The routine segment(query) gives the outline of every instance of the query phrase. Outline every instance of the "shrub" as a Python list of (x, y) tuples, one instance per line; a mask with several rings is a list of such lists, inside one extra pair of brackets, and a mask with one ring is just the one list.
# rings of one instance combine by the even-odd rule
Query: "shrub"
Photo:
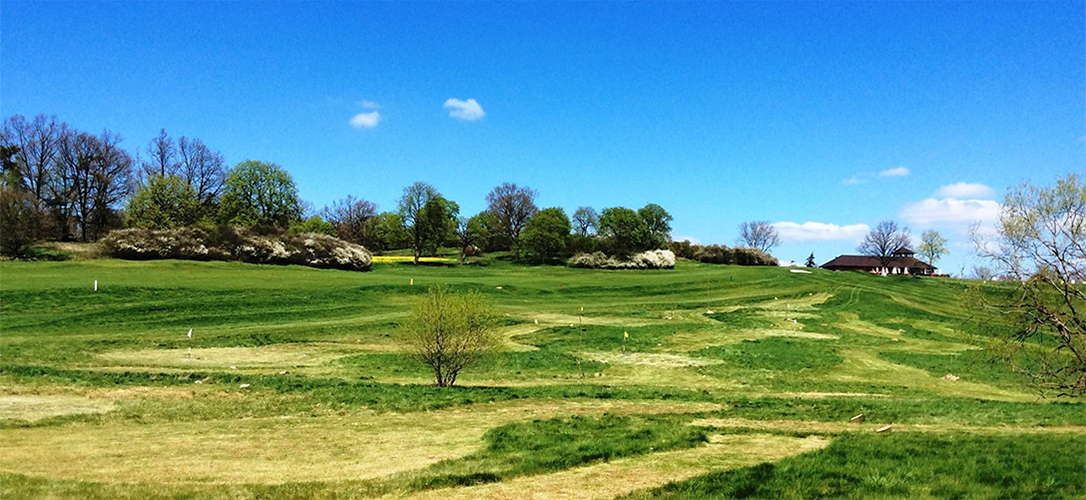
[(697, 245), (693, 250), (693, 259), (703, 263), (722, 264), (736, 264), (735, 255), (733, 250), (723, 245), (715, 245), (703, 246)]
[(324, 234), (312, 233), (296, 234), (273, 228), (245, 228), (230, 226), (216, 226), (211, 228), (191, 227), (169, 230), (129, 229), (110, 232), (101, 242), (107, 255), (117, 258), (139, 260), (162, 259), (203, 260), (236, 260), (249, 263), (272, 264), (293, 264), (322, 268), (364, 271), (370, 268), (372, 256), (365, 248)]
[(780, 263), (776, 258), (758, 249), (749, 247), (738, 247), (732, 248), (722, 245), (709, 245), (705, 246), (692, 244), (688, 241), (672, 242), (668, 246), (678, 257), (705, 263), (750, 266), (776, 266)]
[(756, 248), (750, 247), (737, 247), (732, 250), (735, 256), (735, 264), (743, 266), (778, 266), (780, 262), (776, 258)]
[(669, 269), (674, 267), (675, 261), (675, 254), (669, 250), (652, 250), (631, 255), (626, 260), (613, 256), (608, 256), (601, 252), (587, 253), (581, 253), (573, 256), (569, 261), (569, 266), (579, 268), (612, 269)]
[(672, 241), (668, 243), (668, 248), (675, 254), (677, 258), (688, 259), (693, 260), (693, 251), (700, 246), (692, 244), (689, 240), (685, 240), (681, 241)]

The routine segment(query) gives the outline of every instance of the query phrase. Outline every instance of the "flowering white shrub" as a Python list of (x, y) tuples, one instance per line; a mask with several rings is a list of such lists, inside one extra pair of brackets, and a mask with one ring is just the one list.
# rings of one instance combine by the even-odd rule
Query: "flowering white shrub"
[(604, 269), (669, 269), (675, 266), (675, 254), (669, 250), (652, 250), (632, 255), (627, 259), (622, 260), (612, 256), (608, 256), (601, 252), (587, 253), (579, 253), (570, 258), (568, 265), (572, 267)]
[(229, 226), (221, 226), (211, 229), (191, 227), (168, 230), (128, 229), (113, 231), (102, 240), (103, 247), (108, 255), (117, 258), (130, 259), (236, 260), (252, 263), (281, 264), (295, 264), (313, 267), (363, 271), (368, 270), (372, 262), (372, 254), (360, 245), (346, 242), (331, 236), (315, 233), (295, 234), (281, 231), (259, 232), (253, 229)]

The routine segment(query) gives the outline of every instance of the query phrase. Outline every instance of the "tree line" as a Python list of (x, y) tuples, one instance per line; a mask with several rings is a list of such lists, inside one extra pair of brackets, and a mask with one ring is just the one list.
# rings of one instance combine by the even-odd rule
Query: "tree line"
[(107, 130), (97, 134), (81, 131), (51, 116), (39, 115), (31, 119), (18, 115), (6, 119), (0, 131), (4, 175), (0, 187), (0, 221), (3, 237), (0, 246), (7, 255), (22, 256), (39, 240), (95, 242), (111, 230), (124, 227), (171, 229), (196, 225), (266, 226), (295, 231), (326, 233), (376, 251), (412, 249), (415, 260), (449, 246), (461, 248), (461, 261), (477, 252), (510, 251), (521, 260), (549, 262), (579, 252), (603, 251), (620, 256), (663, 247), (670, 239), (672, 216), (661, 206), (651, 203), (637, 210), (621, 207), (603, 208), (579, 207), (570, 218), (561, 207), (537, 208), (535, 189), (506, 182), (494, 188), (486, 197), (487, 209), (470, 216), (462, 215), (458, 204), (427, 183), (417, 182), (405, 187), (394, 210), (381, 212), (373, 202), (350, 195), (318, 210), (301, 200), (290, 172), (276, 164), (248, 159), (228, 169), (223, 156), (196, 138), (170, 136), (164, 129), (133, 155), (119, 146), (122, 137)]

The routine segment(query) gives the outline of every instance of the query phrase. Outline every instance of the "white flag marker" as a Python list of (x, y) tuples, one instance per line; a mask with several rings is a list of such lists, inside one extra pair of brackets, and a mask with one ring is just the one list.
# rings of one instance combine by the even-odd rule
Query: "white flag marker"
[(192, 338), (192, 335), (193, 331), (190, 327), (187, 334), (188, 338)]
[(94, 291), (97, 292), (98, 290), (98, 280), (94, 280)]

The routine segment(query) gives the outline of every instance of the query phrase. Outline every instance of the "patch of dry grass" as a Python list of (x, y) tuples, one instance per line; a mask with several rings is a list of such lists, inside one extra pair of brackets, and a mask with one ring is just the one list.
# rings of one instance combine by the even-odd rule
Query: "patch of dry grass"
[[(19, 420), (31, 422), (51, 417), (74, 414), (99, 413), (110, 411), (115, 406), (111, 400), (73, 395), (62, 395), (6, 394), (0, 396), (0, 419), (6, 419)], [(7, 432), (3, 438), (7, 438)]]
[(988, 385), (960, 380), (946, 380), (940, 377), (935, 377), (920, 369), (891, 362), (878, 356), (876, 352), (858, 349), (852, 349), (841, 352), (844, 361), (828, 373), (827, 378), (845, 382), (859, 382), (867, 384), (901, 385), (909, 388), (926, 390), (947, 396), (1014, 401), (1036, 401), (1036, 395), (1003, 389)]
[(287, 417), (181, 422), (141, 425), (124, 424), (82, 425), (5, 430), (0, 446), (4, 471), (39, 477), (96, 481), (172, 483), (200, 482), (213, 483), (278, 483), (300, 481), (367, 479), (420, 469), (442, 460), (461, 457), (480, 449), (483, 435), (488, 429), (517, 421), (575, 415), (676, 413), (721, 410), (719, 405), (704, 403), (639, 402), (627, 401), (526, 400), (515, 402), (472, 405), (434, 412), (333, 415), (314, 417)]
[(829, 440), (821, 437), (798, 438), (764, 434), (714, 435), (708, 444), (696, 448), (649, 454), (542, 475), (522, 477), (501, 482), (469, 487), (448, 488), (388, 497), (417, 500), (502, 499), (525, 498), (544, 500), (587, 500), (620, 496), (637, 490), (654, 487), (713, 471), (749, 466), (823, 448), (829, 444)]

